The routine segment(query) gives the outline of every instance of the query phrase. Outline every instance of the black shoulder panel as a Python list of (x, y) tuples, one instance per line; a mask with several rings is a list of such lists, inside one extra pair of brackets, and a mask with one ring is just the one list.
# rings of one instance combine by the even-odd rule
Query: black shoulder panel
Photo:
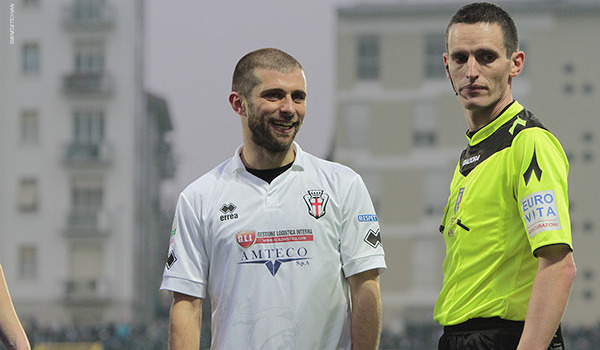
[(529, 111), (524, 109), (500, 127), (490, 136), (481, 142), (473, 146), (468, 145), (463, 151), (460, 158), (460, 172), (463, 176), (467, 176), (479, 164), (497, 152), (502, 150), (511, 146), (512, 142), (518, 133), (526, 128), (537, 127), (545, 129), (542, 123)]

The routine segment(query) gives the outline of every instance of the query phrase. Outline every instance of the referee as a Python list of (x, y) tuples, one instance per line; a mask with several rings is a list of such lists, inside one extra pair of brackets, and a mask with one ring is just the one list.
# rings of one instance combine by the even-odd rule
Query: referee
[(440, 228), (446, 242), (446, 256), (443, 266), (444, 282), (434, 310), (434, 320), (445, 327), (439, 343), (439, 350), (500, 349), (564, 349), (559, 325), (566, 307), (575, 274), (570, 227), (567, 186), (568, 162), (560, 143), (533, 114), (513, 99), (511, 88), (513, 79), (521, 73), (525, 60), (523, 51), (519, 51), (517, 30), (509, 14), (496, 5), (488, 3), (473, 3), (462, 8), (452, 17), (446, 31), (446, 52), (443, 56), (446, 72), (459, 102), (463, 108), (468, 128), (466, 135), (468, 143), (456, 167), (450, 187), (450, 193)]

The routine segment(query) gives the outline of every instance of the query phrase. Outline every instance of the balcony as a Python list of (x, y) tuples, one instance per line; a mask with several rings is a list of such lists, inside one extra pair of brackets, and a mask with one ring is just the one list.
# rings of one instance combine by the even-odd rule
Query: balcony
[(165, 142), (160, 142), (158, 149), (158, 155), (160, 174), (161, 179), (171, 179), (175, 177), (176, 168), (176, 164), (171, 143)]
[(63, 89), (66, 94), (76, 96), (95, 94), (98, 95), (107, 95), (113, 92), (114, 84), (112, 76), (104, 72), (76, 72), (65, 75), (63, 78)]
[(72, 208), (67, 217), (66, 224), (65, 234), (68, 238), (91, 239), (102, 239), (108, 237), (110, 232), (109, 223), (110, 222), (108, 213), (104, 210), (97, 208)]
[(111, 4), (107, 4), (105, 0), (77, 0), (73, 3), (63, 7), (62, 21), (65, 27), (70, 30), (88, 30), (93, 31), (105, 29), (108, 29), (114, 26), (116, 14), (115, 7)]
[(64, 282), (63, 287), (63, 291), (64, 301), (70, 304), (82, 304), (86, 305), (101, 304), (108, 302), (110, 298), (108, 281), (104, 278), (90, 278), (78, 277), (76, 278), (71, 278)]
[(65, 146), (64, 153), (64, 159), (66, 164), (73, 166), (87, 166), (96, 165), (103, 166), (109, 164), (112, 159), (112, 147), (107, 141), (91, 142), (73, 141)]

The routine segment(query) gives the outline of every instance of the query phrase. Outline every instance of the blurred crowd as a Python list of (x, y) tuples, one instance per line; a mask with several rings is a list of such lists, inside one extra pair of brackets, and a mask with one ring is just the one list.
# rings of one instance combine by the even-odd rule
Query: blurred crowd
[[(47, 327), (31, 326), (26, 330), (33, 349), (35, 350), (35, 346), (48, 343), (93, 342), (101, 344), (103, 350), (120, 350), (124, 349), (137, 350), (167, 350), (168, 320), (160, 320), (141, 325), (121, 324), (110, 324), (98, 326), (85, 326), (81, 325), (66, 327), (59, 326)], [(436, 325), (408, 325), (402, 334), (383, 330), (379, 349), (392, 350), (428, 350), (437, 348), (437, 342), (441, 332), (441, 327)], [(598, 349), (597, 344), (600, 344), (600, 323), (596, 327), (574, 329), (567, 327), (563, 329), (567, 350), (587, 350)], [(201, 349), (210, 349), (210, 332), (207, 327), (203, 332)]]

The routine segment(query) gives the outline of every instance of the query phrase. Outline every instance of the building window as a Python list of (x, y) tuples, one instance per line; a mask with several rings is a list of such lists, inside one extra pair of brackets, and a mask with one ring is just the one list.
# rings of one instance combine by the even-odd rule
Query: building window
[(571, 163), (575, 161), (575, 157), (573, 153), (569, 151), (565, 150), (565, 154), (567, 158), (567, 160)]
[(94, 176), (81, 176), (72, 178), (71, 189), (71, 208), (69, 216), (69, 225), (75, 228), (82, 227), (95, 228), (99, 228), (99, 225), (106, 224), (106, 222), (100, 222), (104, 218), (100, 215), (102, 209), (104, 198), (104, 190), (102, 177)]
[(99, 44), (81, 44), (76, 47), (75, 58), (75, 69), (77, 73), (101, 73), (104, 71), (105, 55), (103, 46)]
[(568, 95), (572, 95), (574, 92), (574, 86), (570, 83), (565, 83), (563, 86), (563, 92)]
[(445, 36), (438, 33), (434, 34), (430, 34), (425, 36), (425, 76), (430, 79), (446, 79), (443, 63), (443, 54), (445, 51)]
[(413, 134), (413, 138), (414, 138), (413, 142), (416, 147), (430, 147), (436, 144), (437, 136), (435, 132), (430, 130), (420, 131), (416, 130)]
[(569, 198), (569, 212), (571, 213), (575, 212), (576, 208), (576, 202), (573, 198)]
[(585, 221), (583, 224), (583, 232), (587, 233), (588, 234), (593, 234), (594, 232), (594, 223), (591, 221)]
[(36, 110), (26, 110), (21, 115), (21, 143), (26, 144), (33, 145), (38, 144), (39, 140), (39, 121), (38, 114)]
[(568, 62), (563, 65), (563, 71), (567, 74), (573, 74), (575, 70), (575, 67), (573, 63), (572, 62)]
[(97, 20), (102, 18), (103, 14), (103, 10), (105, 7), (105, 0), (76, 0), (75, 4), (74, 13), (76, 20)]
[(72, 206), (77, 208), (94, 209), (98, 209), (102, 207), (103, 196), (103, 192), (102, 187), (78, 187), (76, 186), (72, 188)]
[(441, 169), (429, 169), (424, 172), (424, 185), (422, 189), (424, 205), (424, 215), (436, 217), (443, 213), (444, 207), (444, 197), (446, 192), (445, 188), (447, 185), (447, 177)]
[(32, 279), (37, 277), (38, 263), (37, 249), (35, 246), (27, 245), (20, 247), (19, 253), (19, 277), (25, 279)]
[(38, 43), (25, 43), (22, 48), (22, 69), (24, 74), (38, 74), (40, 71), (40, 49)]
[(76, 111), (74, 114), (74, 120), (73, 124), (74, 128), (74, 139), (77, 143), (86, 144), (97, 144), (101, 143), (104, 137), (104, 113), (100, 110), (89, 110), (85, 111)]
[(414, 124), (413, 137), (413, 143), (415, 147), (424, 148), (429, 148), (435, 146), (437, 142), (437, 135), (436, 131), (437, 123), (437, 114), (435, 104), (428, 100), (419, 100), (415, 102), (413, 117)]
[(346, 106), (346, 118), (344, 138), (346, 139), (345, 147), (357, 149), (367, 149), (369, 145), (369, 106), (365, 104), (352, 104), (352, 103)]
[(20, 181), (18, 196), (18, 207), (20, 211), (25, 212), (35, 212), (38, 208), (38, 187), (37, 180), (32, 178), (25, 178)]
[(357, 61), (357, 76), (359, 80), (378, 80), (380, 76), (380, 46), (379, 37), (376, 35), (365, 35), (358, 38), (357, 53), (358, 60)]
[(38, 6), (39, 6), (40, 2), (40, 0), (23, 0), (23, 3), (25, 7)]

